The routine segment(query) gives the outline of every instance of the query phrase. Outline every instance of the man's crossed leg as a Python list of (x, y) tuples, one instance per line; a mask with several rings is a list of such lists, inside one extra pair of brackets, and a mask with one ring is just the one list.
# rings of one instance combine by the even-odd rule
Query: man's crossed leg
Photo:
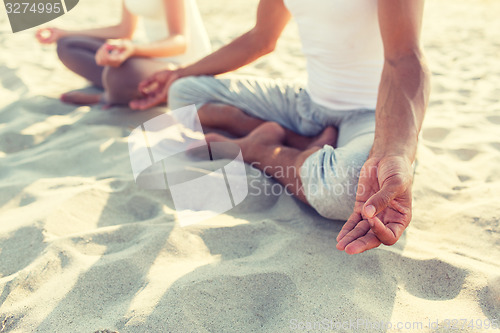
[(323, 216), (333, 219), (346, 220), (352, 212), (356, 196), (357, 182), (360, 170), (367, 158), (372, 144), (375, 125), (374, 110), (342, 111), (329, 110), (312, 102), (307, 92), (299, 87), (284, 84), (278, 81), (263, 79), (218, 79), (211, 77), (192, 77), (178, 80), (172, 86), (169, 93), (170, 108), (176, 109), (189, 104), (197, 104), (200, 120), (203, 126), (224, 130), (238, 139), (231, 139), (219, 134), (211, 133), (206, 135), (207, 142), (222, 141), (232, 141), (241, 147), (245, 161), (259, 168), (267, 174), (272, 176), (298, 198), (313, 207)]

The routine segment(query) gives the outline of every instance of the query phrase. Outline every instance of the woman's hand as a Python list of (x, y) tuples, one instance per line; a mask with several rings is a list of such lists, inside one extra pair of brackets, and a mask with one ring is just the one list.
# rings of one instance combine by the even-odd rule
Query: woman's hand
[(125, 61), (133, 55), (135, 51), (135, 46), (130, 40), (124, 39), (117, 42), (109, 42), (102, 45), (96, 53), (95, 59), (97, 64), (101, 66), (105, 66), (118, 67), (122, 65)]
[(50, 27), (46, 28), (42, 28), (38, 30), (37, 31), (35, 35), (35, 36), (40, 43), (45, 44), (51, 44), (56, 42), (61, 38), (66, 36), (67, 35), (67, 31), (66, 30)]

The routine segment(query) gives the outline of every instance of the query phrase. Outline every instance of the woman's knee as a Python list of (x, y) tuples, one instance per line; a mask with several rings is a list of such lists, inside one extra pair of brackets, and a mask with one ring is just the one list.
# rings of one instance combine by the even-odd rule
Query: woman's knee
[(137, 80), (131, 80), (128, 69), (123, 66), (118, 67), (105, 67), (103, 71), (102, 78), (103, 83), (106, 94), (107, 102), (111, 104), (126, 104), (138, 96), (137, 82), (134, 82)]
[(72, 42), (72, 38), (70, 37), (62, 37), (64, 38), (60, 38), (57, 42), (57, 46), (56, 48), (57, 54), (60, 60), (64, 62), (67, 59), (70, 48), (70, 46)]

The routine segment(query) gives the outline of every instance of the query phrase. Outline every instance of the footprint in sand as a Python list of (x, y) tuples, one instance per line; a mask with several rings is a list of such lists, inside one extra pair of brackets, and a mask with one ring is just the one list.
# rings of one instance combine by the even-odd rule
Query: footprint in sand
[(14, 153), (31, 148), (35, 145), (35, 141), (33, 136), (20, 134), (18, 133), (8, 132), (6, 133), (0, 134), (0, 151), (3, 151), (5, 153), (10, 154)]
[(500, 142), (491, 142), (490, 145), (495, 149), (499, 151), (500, 151)]
[(471, 178), (472, 180), (472, 177), (467, 175), (458, 175), (459, 180), (462, 182), (466, 182), (470, 180)]
[[(133, 183), (130, 181), (125, 181), (117, 179), (116, 179), (109, 181), (109, 186), (112, 191), (114, 192), (118, 192), (123, 191), (130, 187)], [(97, 179), (100, 180), (102, 179)]]
[(18, 323), (24, 316), (21, 316), (17, 317), (13, 315), (0, 314), (0, 332), (7, 332), (11, 331), (11, 329), (15, 328)]
[(18, 69), (13, 69), (8, 67), (4, 65), (0, 65), (0, 85), (12, 91), (18, 91), (23, 94), (28, 92), (29, 90), (27, 86), (24, 82), (20, 77), (18, 73)]
[(37, 199), (36, 197), (30, 194), (27, 194), (25, 193), (21, 195), (19, 203), (19, 206), (22, 207), (26, 206), (36, 201)]
[(0, 238), (0, 243), (2, 244), (2, 248), (0, 252), (0, 277), (11, 275), (21, 270), (30, 264), (42, 253), (46, 246), (42, 230), (36, 227), (31, 226), (20, 228), (5, 238)]
[(488, 284), (483, 289), (479, 291), (479, 301), (481, 308), (483, 312), (488, 318), (493, 319), (497, 319), (500, 312), (500, 276), (493, 276), (488, 279)]
[[(221, 255), (222, 260), (240, 259), (252, 255), (260, 246), (264, 246), (264, 243), (275, 243), (275, 240), (280, 238), (280, 234), (273, 225), (269, 225), (265, 223), (258, 224), (240, 225), (229, 228), (223, 228), (207, 229), (200, 235), (212, 255)], [(222, 238), (224, 241), (220, 242)]]
[(454, 299), (460, 292), (467, 274), (465, 270), (453, 266), (447, 263), (437, 259), (425, 260), (416, 260), (405, 258), (401, 258), (401, 272), (409, 272), (402, 276), (407, 291), (413, 295), (424, 299), (435, 300)]
[(426, 128), (423, 130), (423, 134), (422, 134), (424, 139), (433, 142), (440, 142), (442, 141), (449, 135), (450, 131), (449, 129), (437, 127), (433, 127), (435, 128)]
[(158, 203), (147, 197), (143, 196), (135, 195), (128, 199), (125, 205), (125, 208), (128, 213), (134, 216), (137, 221), (143, 221), (152, 219), (158, 215), (160, 211), (160, 208)]
[(500, 116), (499, 116), (493, 115), (495, 116), (490, 116), (486, 117), (487, 120), (494, 124), (500, 124)]
[(459, 159), (463, 161), (469, 161), (473, 159), (474, 157), (480, 153), (480, 151), (476, 149), (472, 149), (462, 148), (463, 149), (459, 149), (453, 150), (451, 151), (453, 155), (454, 155)]
[(274, 272), (268, 273), (256, 273), (243, 276), (217, 276), (200, 282), (186, 284), (181, 288), (176, 288), (169, 293), (169, 298), (176, 300), (183, 299), (183, 306), (175, 313), (179, 318), (170, 318), (175, 320), (184, 317), (200, 319), (200, 327), (209, 327), (209, 331), (219, 332), (227, 330), (224, 320), (213, 320), (217, 318), (230, 318), (233, 323), (246, 323), (245, 329), (250, 332), (260, 332), (267, 322), (284, 316), (289, 309), (297, 309), (300, 305), (296, 304), (297, 294), (297, 287), (290, 277), (285, 274)]
[(31, 112), (50, 116), (57, 115), (66, 115), (74, 111), (77, 107), (73, 105), (66, 104), (62, 104), (58, 98), (54, 98), (43, 96), (34, 96), (23, 101), (23, 108)]

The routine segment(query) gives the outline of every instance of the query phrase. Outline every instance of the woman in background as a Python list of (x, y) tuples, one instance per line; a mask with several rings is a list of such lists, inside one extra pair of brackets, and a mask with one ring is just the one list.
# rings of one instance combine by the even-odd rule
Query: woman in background
[[(138, 84), (144, 79), (161, 70), (191, 63), (203, 57), (210, 52), (210, 43), (199, 13), (195, 0), (123, 0), (121, 21), (117, 25), (94, 29), (72, 31), (50, 27), (39, 29), (36, 34), (37, 39), (44, 44), (57, 43), (58, 56), (65, 66), (104, 90), (102, 94), (89, 94), (76, 91), (63, 94), (61, 100), (67, 103), (86, 105), (101, 103), (107, 105), (127, 104), (139, 95)], [(146, 38), (142, 43), (131, 40), (136, 29), (139, 16), (142, 19)]]

